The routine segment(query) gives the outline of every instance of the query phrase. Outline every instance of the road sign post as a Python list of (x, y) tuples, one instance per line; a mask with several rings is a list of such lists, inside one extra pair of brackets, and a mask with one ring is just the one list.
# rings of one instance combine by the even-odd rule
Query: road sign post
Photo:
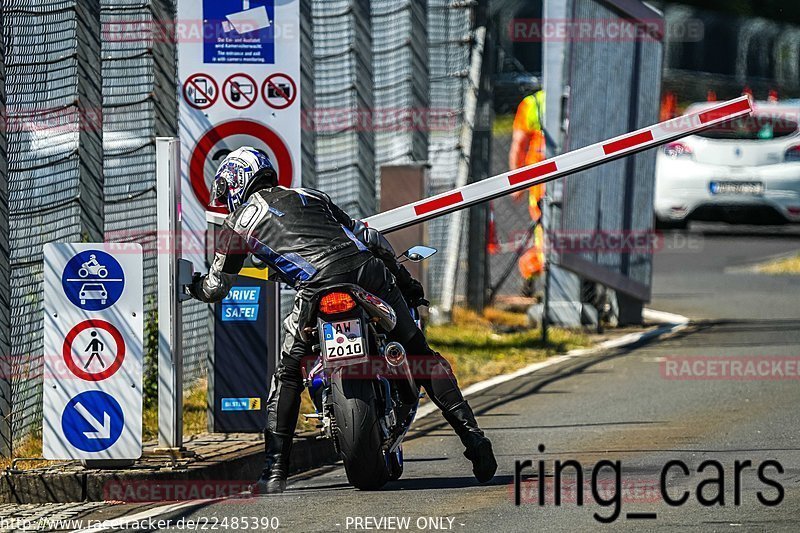
[(183, 406), (182, 311), (181, 302), (189, 297), (183, 294), (182, 286), (190, 282), (192, 274), (192, 264), (181, 259), (182, 247), (180, 160), (180, 141), (175, 138), (156, 138), (157, 228), (159, 245), (157, 262), (158, 268), (158, 312), (159, 334), (158, 365), (158, 430), (159, 450), (179, 453), (182, 448), (182, 425)]
[(141, 245), (133, 243), (49, 243), (44, 246), (44, 345), (43, 414), (43, 456), (48, 459), (82, 459), (98, 467), (120, 460), (129, 462), (141, 456), (143, 328), (143, 270)]

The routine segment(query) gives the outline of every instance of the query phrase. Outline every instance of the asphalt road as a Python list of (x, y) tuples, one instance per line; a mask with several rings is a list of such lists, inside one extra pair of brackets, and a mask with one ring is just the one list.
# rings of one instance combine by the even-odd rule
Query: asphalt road
[[(282, 529), (293, 531), (453, 530), (458, 531), (584, 531), (592, 529), (723, 531), (797, 531), (800, 527), (800, 391), (797, 380), (667, 379), (664, 375), (667, 361), (677, 357), (800, 357), (800, 282), (798, 278), (763, 276), (747, 270), (755, 261), (800, 249), (800, 231), (793, 228), (738, 228), (706, 226), (688, 235), (691, 244), (673, 241), (656, 255), (652, 308), (688, 315), (698, 321), (685, 330), (659, 342), (601, 356), (578, 359), (491, 390), (473, 401), (479, 412), (479, 421), (493, 441), (500, 465), (496, 480), (486, 487), (475, 483), (456, 437), (444, 426), (407, 442), (405, 475), (379, 492), (358, 492), (348, 486), (341, 466), (290, 479), (289, 490), (281, 496), (227, 500), (170, 517), (231, 524), (235, 517), (277, 517)], [(515, 461), (545, 461), (545, 505), (536, 502), (536, 484), (530, 479), (523, 484), (522, 503), (515, 506), (513, 487)], [(574, 459), (585, 476), (584, 505), (578, 505), (574, 469), (565, 469), (562, 505), (553, 505), (554, 463)], [(688, 490), (687, 503), (673, 507), (664, 502), (659, 485), (662, 473), (669, 460), (682, 460), (689, 474), (676, 467), (667, 471), (668, 496), (675, 500)], [(596, 483), (603, 506), (591, 497), (592, 467), (602, 460), (621, 462), (620, 490), (610, 467), (600, 470)], [(776, 507), (759, 503), (758, 494), (770, 503), (778, 499), (778, 490), (758, 478), (758, 466), (764, 464), (762, 476), (782, 486), (783, 497)], [(721, 491), (725, 505), (701, 506), (700, 498), (712, 499)], [(606, 526), (594, 516), (612, 517), (618, 511), (618, 518)], [(718, 461), (721, 472), (711, 465), (698, 472), (705, 460)], [(737, 475), (735, 461), (752, 462)], [(392, 521), (391, 517), (408, 518), (408, 525)], [(720, 486), (702, 481), (721, 477)], [(655, 517), (637, 516), (630, 513), (653, 513)], [(768, 461), (778, 461), (782, 473)]]

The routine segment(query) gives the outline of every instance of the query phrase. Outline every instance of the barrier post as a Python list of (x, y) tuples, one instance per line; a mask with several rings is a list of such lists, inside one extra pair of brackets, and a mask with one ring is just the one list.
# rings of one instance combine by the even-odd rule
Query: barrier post
[(181, 259), (181, 241), (182, 229), (180, 215), (181, 190), (180, 183), (180, 143), (178, 139), (169, 137), (158, 137), (156, 141), (157, 222), (158, 312), (158, 436), (159, 446), (156, 451), (178, 453), (182, 450), (183, 410), (182, 309), (180, 303), (189, 297), (183, 294), (183, 285), (191, 281), (192, 263)]

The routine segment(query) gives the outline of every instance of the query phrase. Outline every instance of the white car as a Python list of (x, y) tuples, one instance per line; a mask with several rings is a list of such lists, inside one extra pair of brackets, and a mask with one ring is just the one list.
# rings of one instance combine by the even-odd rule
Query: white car
[[(658, 151), (656, 166), (655, 212), (657, 225), (667, 228), (685, 228), (689, 220), (720, 221), (735, 223), (766, 224), (800, 221), (800, 105), (795, 103), (791, 105), (757, 102), (752, 116), (735, 120), (666, 145)], [(691, 105), (686, 112), (695, 112), (714, 104), (704, 103)]]

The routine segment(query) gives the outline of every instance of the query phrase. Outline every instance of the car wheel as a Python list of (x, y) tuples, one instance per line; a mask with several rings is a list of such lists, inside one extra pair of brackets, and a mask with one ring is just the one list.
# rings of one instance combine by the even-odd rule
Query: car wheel
[(655, 222), (655, 228), (663, 230), (684, 230), (688, 228), (688, 219), (671, 220), (667, 220), (656, 217)]

